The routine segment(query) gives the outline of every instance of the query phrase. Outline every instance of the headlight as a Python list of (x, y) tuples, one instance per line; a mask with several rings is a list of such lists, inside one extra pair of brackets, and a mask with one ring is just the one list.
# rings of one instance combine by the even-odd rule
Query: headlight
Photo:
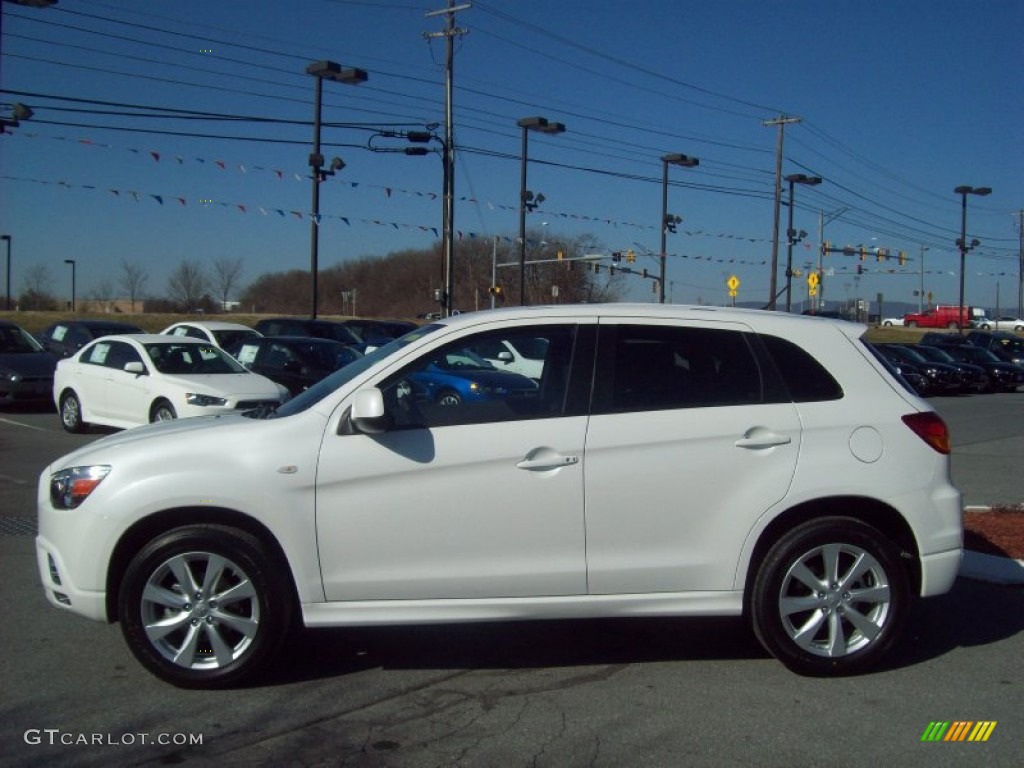
[(79, 506), (95, 489), (109, 473), (112, 468), (108, 465), (87, 466), (68, 468), (55, 473), (50, 477), (50, 499), (53, 506), (60, 509), (73, 509)]
[(226, 405), (228, 399), (204, 394), (192, 393), (186, 393), (186, 401), (189, 405), (200, 406), (221, 406)]
[(13, 371), (6, 369), (0, 369), (0, 378), (6, 379), (13, 383), (16, 383), (21, 380), (22, 377), (17, 373)]

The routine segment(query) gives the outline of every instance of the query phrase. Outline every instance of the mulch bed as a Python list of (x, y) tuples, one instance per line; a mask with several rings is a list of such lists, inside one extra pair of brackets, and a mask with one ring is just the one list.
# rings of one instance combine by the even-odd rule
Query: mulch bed
[(964, 541), (966, 549), (981, 553), (1024, 560), (1024, 506), (1019, 505), (1012, 507), (993, 507), (991, 511), (969, 511), (964, 513)]

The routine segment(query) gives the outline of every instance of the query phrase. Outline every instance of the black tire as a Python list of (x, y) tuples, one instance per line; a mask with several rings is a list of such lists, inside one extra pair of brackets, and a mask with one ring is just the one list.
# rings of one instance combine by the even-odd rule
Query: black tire
[(157, 400), (152, 406), (150, 413), (150, 422), (153, 423), (159, 421), (173, 420), (177, 419), (177, 414), (172, 404), (165, 399)]
[(916, 322), (912, 320), (907, 323), (907, 327), (912, 328), (917, 328), (918, 326), (917, 320)]
[[(786, 534), (772, 547), (759, 568), (749, 597), (748, 610), (756, 636), (768, 651), (796, 673), (819, 676), (854, 674), (873, 668), (895, 645), (906, 623), (911, 595), (907, 573), (896, 547), (880, 531), (853, 518), (833, 517), (806, 522)], [(839, 578), (825, 580), (827, 567)]]
[[(126, 570), (119, 594), (119, 615), (123, 635), (134, 656), (157, 677), (182, 688), (219, 688), (240, 683), (255, 676), (278, 649), (292, 626), (293, 594), (261, 541), (249, 533), (225, 526), (197, 525), (173, 529), (150, 542), (133, 559)], [(158, 625), (164, 626), (160, 632), (151, 631)], [(191, 582), (184, 586), (180, 583), (185, 577)]]
[(456, 406), (462, 404), (462, 399), (460, 395), (453, 390), (444, 390), (437, 396), (437, 404), (441, 406)]
[(69, 390), (62, 394), (60, 401), (60, 415), (62, 426), (67, 432), (78, 434), (86, 432), (89, 426), (82, 420), (81, 411), (81, 404), (76, 392)]

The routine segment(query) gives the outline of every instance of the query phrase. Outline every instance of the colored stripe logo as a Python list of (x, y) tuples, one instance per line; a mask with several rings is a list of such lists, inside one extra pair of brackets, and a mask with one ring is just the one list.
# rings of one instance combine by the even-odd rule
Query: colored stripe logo
[(934, 721), (929, 723), (921, 737), (921, 742), (936, 742), (940, 741), (957, 742), (969, 741), (974, 742), (983, 742), (988, 740), (997, 725), (997, 721)]

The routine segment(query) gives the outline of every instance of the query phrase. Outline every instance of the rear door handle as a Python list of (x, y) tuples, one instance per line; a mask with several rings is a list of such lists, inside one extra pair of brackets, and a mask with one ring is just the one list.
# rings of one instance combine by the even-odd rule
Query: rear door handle
[(791, 436), (777, 433), (764, 429), (756, 428), (747, 432), (744, 437), (735, 442), (735, 447), (754, 449), (761, 449), (790, 444), (792, 440)]

